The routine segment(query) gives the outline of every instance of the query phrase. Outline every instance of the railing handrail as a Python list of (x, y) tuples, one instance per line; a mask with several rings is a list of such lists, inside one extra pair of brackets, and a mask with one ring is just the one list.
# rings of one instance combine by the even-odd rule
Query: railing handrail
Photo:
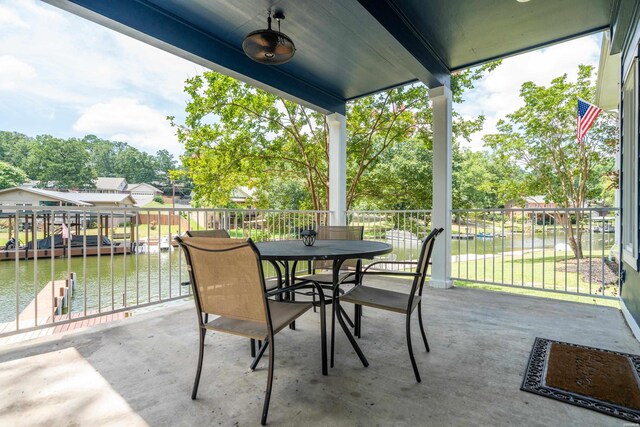
[(11, 210), (11, 213), (16, 210), (20, 211), (57, 212), (67, 212), (71, 211), (88, 212), (124, 212), (141, 211), (145, 212), (149, 211), (154, 212), (163, 211), (186, 212), (255, 212), (280, 213), (306, 213), (313, 214), (322, 213), (322, 214), (334, 212), (330, 210), (290, 210), (268, 209), (244, 209), (222, 208), (210, 208), (174, 207), (170, 206), (164, 207), (132, 207), (90, 206), (33, 206), (11, 205), (0, 205), (0, 214), (4, 210)]
[(432, 212), (432, 209), (415, 209), (413, 210), (347, 210), (346, 212), (347, 214), (360, 213), (415, 213), (419, 213)]
[(598, 207), (576, 208), (552, 207), (544, 208), (527, 208), (515, 207), (513, 208), (483, 208), (461, 209), (452, 209), (451, 212), (511, 212), (515, 211), (530, 212), (551, 212), (555, 211), (564, 212), (569, 211), (573, 212), (580, 211), (612, 211), (616, 212), (621, 209), (614, 207)]

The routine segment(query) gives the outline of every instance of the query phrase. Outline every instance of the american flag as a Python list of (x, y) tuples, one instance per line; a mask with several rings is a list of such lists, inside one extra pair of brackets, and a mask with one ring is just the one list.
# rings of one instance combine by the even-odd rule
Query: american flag
[(581, 99), (578, 99), (577, 126), (577, 136), (578, 142), (579, 144), (599, 114), (602, 110), (594, 105), (587, 102)]

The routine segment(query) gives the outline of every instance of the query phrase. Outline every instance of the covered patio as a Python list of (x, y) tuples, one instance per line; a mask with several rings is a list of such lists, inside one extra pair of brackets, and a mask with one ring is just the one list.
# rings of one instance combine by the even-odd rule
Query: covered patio
[[(438, 0), (391, 0), (383, 1), (349, 0), (313, 1), (200, 0), (182, 1), (156, 0), (115, 0), (107, 2), (91, 0), (43, 0), (53, 5), (218, 72), (225, 74), (318, 111), (326, 115), (329, 135), (329, 183), (328, 196), (331, 225), (346, 224), (346, 105), (349, 101), (396, 87), (423, 82), (429, 89), (429, 97), (432, 102), (433, 175), (432, 226), (445, 228), (441, 240), (435, 244), (431, 287), (451, 288), (452, 136), (452, 107), (451, 74), (460, 70), (589, 34), (603, 31), (613, 26), (621, 2), (617, 0), (555, 0), (517, 1), (470, 0), (460, 1)], [(243, 40), (248, 33), (265, 27), (268, 12), (283, 14), (281, 31), (291, 37), (296, 47), (293, 59), (281, 65), (267, 65), (253, 61), (242, 51)]]
[[(427, 84), (432, 105), (433, 177), (432, 226), (446, 228), (435, 247), (429, 285), (424, 297), (424, 318), (432, 352), (426, 353), (414, 344), (423, 383), (414, 382), (406, 349), (403, 316), (365, 308), (360, 346), (372, 365), (364, 369), (342, 333), (336, 334), (336, 365), (326, 377), (321, 375), (318, 315), (310, 312), (298, 320), (296, 331), (285, 330), (275, 338), (276, 366), (269, 421), (273, 425), (549, 425), (621, 425), (620, 419), (519, 391), (534, 339), (540, 337), (637, 354), (640, 350), (619, 309), (453, 287), (451, 267), (452, 95), (449, 76), (458, 70), (610, 28), (620, 4), (618, 0), (538, 0), (529, 2), (481, 0), (294, 1), (150, 0), (44, 0), (63, 9), (326, 114), (329, 128), (330, 225), (346, 225), (346, 103), (353, 99), (411, 83)], [(266, 379), (265, 360), (251, 373), (248, 340), (209, 332), (198, 399), (189, 399), (197, 357), (197, 328), (192, 299), (98, 326), (0, 347), (0, 425), (253, 425), (258, 422)], [(268, 8), (285, 13), (282, 29), (297, 43), (296, 59), (279, 67), (256, 64), (244, 55), (240, 46), (246, 33), (264, 27)], [(405, 292), (408, 282), (378, 279), (376, 284)]]
[[(417, 361), (424, 382), (415, 383), (406, 350), (403, 315), (365, 309), (361, 346), (371, 365), (364, 369), (342, 332), (337, 335), (336, 365), (325, 378), (320, 371), (319, 316), (310, 312), (299, 319), (296, 331), (285, 330), (275, 340), (276, 364), (269, 424), (274, 425), (486, 425), (621, 425), (622, 420), (519, 390), (535, 336), (638, 354), (640, 347), (625, 324), (619, 309), (462, 288), (425, 290), (425, 322), (432, 352), (428, 353), (416, 346)], [(99, 326), (7, 346), (0, 350), (0, 388), (4, 391), (0, 404), (0, 420), (3, 425), (141, 425), (166, 426), (215, 425), (257, 425), (267, 376), (264, 359), (254, 373), (249, 370), (250, 359), (248, 340), (220, 333), (209, 333), (198, 400), (189, 399), (197, 357), (197, 324), (192, 300), (180, 304)], [(394, 290), (406, 290), (407, 281), (395, 281)], [(419, 343), (417, 327), (413, 338)]]

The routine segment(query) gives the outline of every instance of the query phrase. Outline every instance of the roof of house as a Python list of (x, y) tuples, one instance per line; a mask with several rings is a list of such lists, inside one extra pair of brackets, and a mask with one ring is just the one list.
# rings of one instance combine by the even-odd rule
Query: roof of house
[(531, 203), (544, 204), (546, 203), (545, 196), (543, 195), (538, 195), (536, 196), (525, 196), (524, 198), (527, 203)]
[(237, 187), (231, 191), (231, 200), (235, 202), (245, 202), (248, 198), (252, 197), (255, 191), (252, 189), (248, 187), (244, 186), (240, 187)]
[(147, 189), (162, 193), (162, 191), (156, 187), (150, 184), (146, 183), (129, 183), (126, 190), (130, 192), (142, 189)]
[(56, 199), (63, 202), (67, 203), (71, 203), (80, 206), (90, 206), (91, 204), (78, 199), (78, 198), (71, 196), (76, 193), (66, 193), (54, 191), (35, 188), (27, 187), (14, 187), (0, 190), (0, 194), (13, 192), (16, 191), (23, 191), (34, 194)]
[(97, 203), (120, 203), (127, 202), (130, 204), (135, 204), (135, 200), (127, 193), (104, 193), (84, 192), (72, 193), (54, 192), (50, 192), (55, 194), (63, 195), (74, 200), (90, 203), (92, 204)]
[(80, 206), (90, 206), (96, 203), (126, 203), (132, 205), (136, 203), (135, 199), (131, 197), (128, 193), (106, 193), (84, 192), (62, 192), (26, 187), (13, 187), (4, 190), (0, 190), (0, 194), (6, 193), (19, 190), (59, 200), (66, 203), (71, 203)]
[[(120, 190), (122, 188), (126, 187), (126, 182), (125, 178), (121, 177), (98, 177), (95, 184), (97, 189), (104, 190)], [(123, 180), (125, 185), (123, 186)]]

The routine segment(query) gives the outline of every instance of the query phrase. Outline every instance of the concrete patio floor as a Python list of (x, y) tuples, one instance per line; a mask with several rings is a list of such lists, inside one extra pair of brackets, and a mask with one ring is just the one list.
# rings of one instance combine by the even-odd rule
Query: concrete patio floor
[[(297, 330), (284, 330), (275, 337), (276, 369), (268, 425), (444, 425), (465, 426), (528, 425), (623, 426), (622, 420), (518, 390), (535, 336), (639, 354), (640, 344), (634, 339), (618, 309), (462, 288), (446, 290), (426, 289), (424, 316), (432, 352), (424, 352), (415, 318), (414, 347), (423, 382), (415, 383), (406, 348), (403, 316), (365, 308), (361, 346), (371, 365), (363, 368), (341, 330), (337, 335), (336, 365), (325, 378), (321, 373), (318, 315), (309, 311), (297, 322)], [(98, 326), (0, 347), (0, 426), (94, 426), (121, 425), (128, 426), (259, 425), (266, 378), (266, 357), (255, 372), (250, 372), (249, 340), (228, 335), (208, 333), (199, 398), (193, 402), (190, 397), (197, 356), (196, 316), (191, 302)], [(392, 286), (406, 289), (408, 282), (397, 282)]]

